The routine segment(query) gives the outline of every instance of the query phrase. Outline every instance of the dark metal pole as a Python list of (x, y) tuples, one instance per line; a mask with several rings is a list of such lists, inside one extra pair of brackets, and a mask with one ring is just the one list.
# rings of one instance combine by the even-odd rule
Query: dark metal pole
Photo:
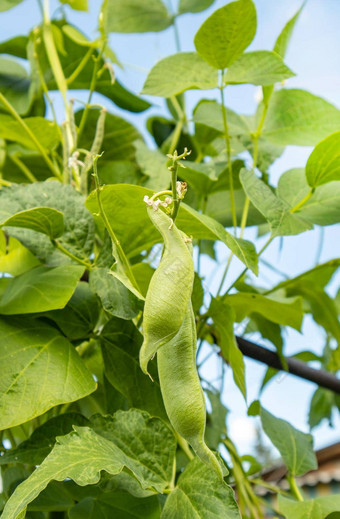
[[(293, 358), (287, 357), (286, 359), (289, 373), (312, 382), (320, 386), (340, 394), (340, 379), (328, 372), (310, 367), (305, 363)], [(282, 370), (287, 372), (282, 365), (280, 358), (276, 353), (265, 348), (253, 342), (238, 336), (236, 336), (237, 343), (242, 353), (247, 356), (253, 359), (261, 362), (269, 366), (278, 370)]]

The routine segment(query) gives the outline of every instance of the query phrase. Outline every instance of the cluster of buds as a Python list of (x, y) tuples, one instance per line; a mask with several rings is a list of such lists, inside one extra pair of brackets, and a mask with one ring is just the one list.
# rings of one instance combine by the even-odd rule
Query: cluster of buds
[(167, 208), (172, 202), (172, 198), (170, 197), (166, 197), (164, 201), (163, 201), (159, 199), (153, 199), (153, 197), (149, 198), (149, 196), (145, 195), (143, 199), (146, 204), (153, 207), (154, 211), (157, 211), (160, 205), (161, 206)]
[(185, 160), (187, 156), (191, 155), (192, 150), (188, 151), (188, 150), (185, 146), (184, 151), (181, 155), (178, 155), (178, 153), (176, 149), (173, 154), (167, 154), (168, 158), (172, 159), (173, 163), (172, 165), (167, 168), (171, 171), (174, 171), (178, 166), (185, 169), (185, 166), (181, 163), (177, 161), (181, 160)]

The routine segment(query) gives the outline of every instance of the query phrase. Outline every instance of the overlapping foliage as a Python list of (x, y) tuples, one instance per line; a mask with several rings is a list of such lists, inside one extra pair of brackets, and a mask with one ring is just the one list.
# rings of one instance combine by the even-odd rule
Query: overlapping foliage
[[(160, 254), (160, 237), (147, 216), (143, 197), (171, 187), (168, 155), (186, 147), (193, 150), (178, 173), (189, 189), (175, 221), (178, 228), (193, 238), (197, 255), (216, 259), (214, 246), (220, 241), (229, 260), (217, 293), (202, 292), (203, 273), (198, 260), (192, 297), (200, 345), (210, 343), (230, 365), (236, 385), (247, 399), (244, 360), (234, 338), (234, 323), (244, 323), (245, 334), (256, 332), (272, 343), (284, 361), (284, 328), (300, 330), (305, 314), (322, 327), (327, 338), (322, 358), (305, 351), (299, 357), (306, 362), (313, 361), (334, 374), (340, 367), (339, 297), (332, 299), (326, 289), (340, 264), (337, 258), (269, 288), (248, 273), (258, 275), (260, 256), (273, 240), (340, 222), (340, 111), (329, 102), (304, 90), (290, 88), (282, 83), (296, 74), (284, 63), (286, 50), (302, 9), (285, 25), (272, 50), (247, 51), (256, 33), (256, 9), (252, 0), (236, 0), (213, 12), (198, 29), (194, 41), (196, 51), (181, 52), (162, 58), (149, 72), (140, 98), (114, 78), (120, 62), (109, 44), (109, 33), (160, 32), (176, 24), (177, 17), (206, 10), (214, 0), (180, 0), (175, 15), (159, 0), (105, 0), (98, 21), (98, 36), (91, 42), (72, 22), (72, 9), (87, 11), (87, 0), (59, 0), (68, 5), (63, 19), (52, 20), (45, 0), (41, 24), (27, 34), (0, 43), (0, 379), (1, 481), (0, 507), (3, 519), (62, 517), (73, 519), (107, 517), (157, 519), (207, 518), (262, 518), (267, 506), (288, 519), (323, 518), (340, 509), (339, 496), (304, 500), (294, 479), (317, 466), (311, 438), (254, 402), (248, 414), (259, 416), (264, 430), (287, 466), (291, 493), (283, 492), (275, 505), (266, 505), (255, 494), (261, 478), (253, 475), (261, 469), (254, 458), (248, 471), (227, 433), (225, 409), (216, 388), (204, 385), (210, 406), (205, 439), (211, 449), (228, 448), (224, 482), (198, 459), (171, 428), (162, 401), (155, 360), (148, 365), (153, 381), (139, 369), (139, 350), (142, 343), (144, 298)], [(315, 146), (304, 168), (283, 172), (276, 188), (270, 184), (270, 167), (288, 145)], [(254, 115), (238, 114), (225, 105), (225, 91), (243, 83), (261, 86), (263, 96)], [(155, 146), (148, 147), (141, 132), (116, 111), (115, 106), (132, 113), (145, 112), (151, 105), (155, 96), (166, 98), (167, 113), (148, 118), (147, 128)], [(311, 404), (309, 421), (312, 428), (331, 415), (338, 402), (332, 392), (317, 388)], [(232, 259), (244, 265), (243, 274), (226, 289), (224, 281)], [(65, 123), (58, 125), (49, 92), (57, 90), (63, 102)], [(202, 97), (190, 115), (185, 107), (185, 92), (199, 88)], [(267, 238), (262, 248), (242, 236), (253, 225)], [(70, 100), (75, 89), (89, 92), (85, 108)], [(103, 95), (111, 111), (91, 104), (94, 91)], [(21, 0), (1, 2), (0, 12), (16, 6)], [(205, 99), (203, 90), (215, 90), (217, 100)], [(277, 373), (268, 368), (262, 387)], [(91, 175), (97, 162), (98, 176)]]

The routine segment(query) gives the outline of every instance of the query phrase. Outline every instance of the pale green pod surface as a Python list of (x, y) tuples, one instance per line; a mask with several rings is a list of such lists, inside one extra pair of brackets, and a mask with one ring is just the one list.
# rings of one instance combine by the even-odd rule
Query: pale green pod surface
[(217, 459), (204, 442), (204, 435), (206, 423), (206, 410), (204, 397), (199, 378), (196, 365), (196, 328), (194, 315), (190, 301), (181, 327), (177, 335), (160, 349), (157, 354), (159, 379), (163, 400), (168, 417), (175, 431), (183, 437), (192, 447), (199, 458), (214, 470), (223, 478), (222, 471)]
[(156, 212), (151, 206), (147, 210), (151, 220), (162, 236), (164, 243), (164, 251), (161, 261), (152, 278), (149, 286), (145, 301), (143, 325), (144, 339), (140, 352), (140, 363), (142, 370), (146, 373), (149, 360), (154, 356), (158, 349), (174, 337), (181, 326), (191, 297), (194, 277), (194, 270), (192, 257), (183, 236), (169, 217), (159, 208)]

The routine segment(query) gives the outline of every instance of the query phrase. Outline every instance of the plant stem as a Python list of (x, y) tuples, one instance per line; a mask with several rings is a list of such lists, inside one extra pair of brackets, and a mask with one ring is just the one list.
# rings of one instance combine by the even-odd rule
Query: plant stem
[(55, 167), (53, 163), (40, 143), (34, 134), (17, 112), (14, 108), (3, 95), (0, 91), (0, 102), (5, 106), (8, 111), (16, 120), (18, 122), (34, 144), (42, 156), (49, 168), (53, 174), (55, 176), (59, 179), (61, 179), (61, 176), (59, 172)]
[(92, 269), (92, 265), (84, 260), (75, 256), (69, 251), (58, 241), (54, 239), (55, 240), (51, 240), (53, 245), (65, 255), (67, 256), (74, 261), (84, 266), (88, 269)]
[(7, 187), (11, 186), (12, 184), (12, 183), (1, 178), (0, 179), (0, 185)]
[(190, 460), (194, 459), (194, 456), (190, 449), (187, 441), (177, 433), (175, 433), (175, 436), (179, 445), (188, 458)]
[(91, 46), (78, 65), (71, 75), (66, 79), (66, 84), (69, 85), (73, 83), (76, 79), (84, 68), (88, 62), (94, 51), (94, 47), (92, 46)]
[(290, 213), (294, 213), (296, 212), (310, 199), (314, 192), (314, 190), (312, 187), (310, 190), (304, 198), (299, 202), (291, 209), (290, 208)]
[(304, 501), (304, 499), (297, 484), (295, 477), (292, 475), (290, 474), (285, 477), (287, 478), (290, 488), (291, 492), (298, 501)]
[(231, 148), (230, 137), (228, 128), (227, 113), (224, 101), (224, 93), (223, 76), (224, 72), (222, 69), (221, 74), (221, 85), (219, 86), (220, 92), (222, 112), (223, 121), (225, 138), (226, 148), (228, 167), (229, 180), (230, 198), (231, 209), (233, 226), (236, 236), (237, 223), (237, 219), (235, 203), (234, 194), (233, 175), (231, 159)]
[(168, 152), (170, 154), (172, 154), (175, 150), (179, 141), (183, 127), (184, 123), (183, 119), (182, 119), (178, 121), (177, 122), (175, 128), (173, 132), (171, 141)]
[(99, 184), (99, 180), (97, 170), (97, 163), (99, 156), (97, 155), (94, 159), (93, 164), (94, 176), (96, 188), (96, 194), (99, 211), (99, 215), (103, 221), (104, 224), (109, 234), (113, 244), (114, 254), (121, 264), (126, 275), (133, 286), (139, 291), (139, 288), (132, 271), (129, 261), (124, 252), (117, 237), (114, 232), (104, 210), (101, 199), (100, 193), (103, 188)]

